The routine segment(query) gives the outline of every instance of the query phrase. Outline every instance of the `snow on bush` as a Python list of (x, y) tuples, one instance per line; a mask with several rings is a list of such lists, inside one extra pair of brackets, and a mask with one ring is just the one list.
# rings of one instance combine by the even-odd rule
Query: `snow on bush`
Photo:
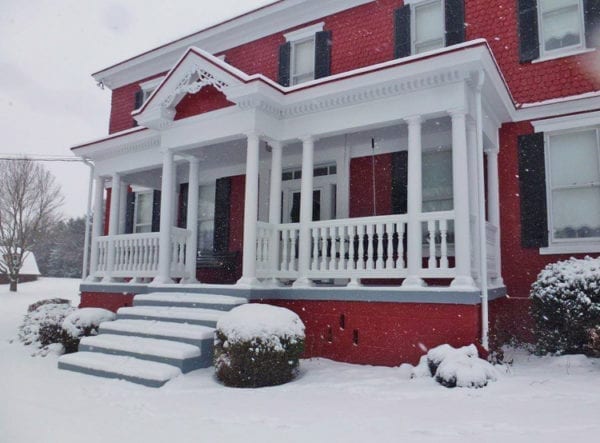
[(237, 307), (222, 316), (217, 325), (215, 343), (215, 368), (217, 377), (227, 386), (242, 387), (250, 387), (271, 386), (285, 383), (293, 379), (297, 373), (300, 357), (304, 348), (304, 325), (298, 316), (288, 309), (262, 304), (246, 304)]
[(68, 315), (64, 320), (62, 324), (62, 343), (65, 349), (65, 353), (69, 353), (76, 352), (81, 338), (85, 336), (97, 335), (100, 323), (107, 321), (111, 321), (115, 320), (116, 316), (113, 312), (105, 309), (97, 308), (83, 308), (75, 311)]
[[(450, 388), (455, 387), (478, 388), (486, 386), (488, 382), (497, 380), (497, 372), (493, 366), (488, 362), (478, 357), (478, 352), (476, 347), (472, 345), (459, 348), (455, 348), (447, 344), (443, 344), (428, 351), (426, 355), (422, 356), (418, 365), (412, 369), (412, 378), (428, 376), (433, 378), (442, 385)], [(403, 368), (403, 373), (406, 369), (407, 368)]]
[(593, 258), (587, 257), (583, 259), (571, 259), (547, 265), (543, 271), (539, 274), (531, 289), (530, 297), (532, 301), (531, 312), (536, 324), (537, 352), (542, 354), (549, 353), (565, 354), (589, 352), (589, 342), (594, 339), (593, 335), (594, 329), (600, 327), (600, 258)]
[(65, 317), (75, 310), (69, 303), (55, 303), (51, 302), (45, 303), (38, 302), (24, 317), (23, 322), (18, 330), (18, 339), (26, 345), (35, 345), (40, 348), (60, 341), (60, 328)]

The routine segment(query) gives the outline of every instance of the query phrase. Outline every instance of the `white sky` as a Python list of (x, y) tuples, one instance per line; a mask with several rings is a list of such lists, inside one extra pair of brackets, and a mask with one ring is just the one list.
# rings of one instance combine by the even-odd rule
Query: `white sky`
[[(71, 155), (69, 147), (107, 134), (110, 105), (110, 91), (99, 89), (89, 74), (132, 56), (231, 17), (271, 2), (274, 0), (221, 0), (217, 2), (201, 0), (0, 0), (0, 153)], [(48, 168), (58, 177), (65, 199), (63, 211), (67, 217), (81, 216), (85, 213), (89, 170), (87, 166), (74, 163), (47, 163)]]

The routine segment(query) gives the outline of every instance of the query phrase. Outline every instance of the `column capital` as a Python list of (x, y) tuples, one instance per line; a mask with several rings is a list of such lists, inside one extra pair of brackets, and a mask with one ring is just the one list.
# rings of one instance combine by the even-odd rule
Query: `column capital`
[(280, 150), (284, 147), (284, 143), (282, 141), (270, 139), (271, 140), (267, 140), (267, 144), (272, 148), (275, 150), (275, 149), (279, 149)]
[(181, 157), (185, 160), (189, 162), (191, 165), (191, 163), (198, 164), (200, 163), (200, 158), (197, 157), (192, 155), (182, 155)]
[(263, 134), (258, 131), (250, 131), (245, 133), (247, 139), (258, 139), (260, 142), (260, 140), (263, 135)]
[(416, 115), (412, 115), (404, 118), (404, 119), (408, 124), (409, 125), (419, 125), (421, 124), (423, 120), (421, 115), (417, 114)]
[(463, 108), (451, 108), (453, 109), (448, 109), (447, 112), (451, 117), (452, 119), (457, 118), (465, 118), (467, 113), (465, 109)]
[(312, 142), (314, 143), (317, 139), (314, 135), (308, 134), (297, 137), (299, 140), (304, 143)]

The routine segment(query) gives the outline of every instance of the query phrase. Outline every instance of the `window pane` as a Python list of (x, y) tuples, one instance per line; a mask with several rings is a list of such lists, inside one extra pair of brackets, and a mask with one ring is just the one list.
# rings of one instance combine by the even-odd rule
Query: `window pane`
[(544, 45), (545, 50), (553, 50), (571, 46), (579, 45), (581, 42), (581, 19), (578, 5), (574, 5), (560, 8), (551, 12), (546, 12), (542, 13), (542, 18)]
[[(135, 224), (148, 224), (152, 222), (152, 212), (153, 194), (144, 192), (145, 193), (138, 193), (136, 196), (136, 217)], [(141, 231), (137, 230), (137, 232), (147, 232), (145, 231)]]
[(205, 221), (199, 222), (198, 227), (198, 251), (213, 251), (214, 233), (214, 220)]
[(315, 53), (314, 50), (314, 40), (312, 39), (307, 41), (295, 44), (294, 49), (294, 75), (298, 76), (302, 74), (312, 74), (313, 70)]
[(580, 0), (540, 0), (541, 11), (546, 12), (551, 11), (563, 8), (569, 6), (578, 5)]
[(552, 194), (553, 198), (552, 203), (554, 236), (557, 238), (575, 238), (596, 237), (600, 236), (600, 187), (588, 187), (590, 188), (554, 190)]
[(441, 38), (443, 43), (444, 26), (442, 9), (440, 0), (435, 2), (420, 6), (415, 8), (415, 36), (418, 43)]
[(151, 225), (146, 224), (144, 225), (137, 225), (135, 228), (135, 232), (138, 233), (147, 233), (151, 232)]
[(204, 186), (200, 186), (199, 191), (199, 220), (214, 219), (215, 205), (215, 197), (216, 185), (208, 185)]
[(426, 212), (453, 210), (453, 193), (452, 162), (451, 151), (439, 151), (423, 153), (422, 162), (423, 203), (423, 211)]
[(423, 43), (416, 43), (415, 46), (415, 52), (417, 53), (421, 53), (432, 50), (444, 47), (444, 43), (443, 39), (438, 39), (436, 40), (430, 41)]
[(556, 135), (550, 137), (550, 144), (551, 182), (553, 187), (589, 184), (593, 182), (599, 183), (600, 179), (600, 175), (596, 134), (596, 130), (590, 130), (575, 133)]

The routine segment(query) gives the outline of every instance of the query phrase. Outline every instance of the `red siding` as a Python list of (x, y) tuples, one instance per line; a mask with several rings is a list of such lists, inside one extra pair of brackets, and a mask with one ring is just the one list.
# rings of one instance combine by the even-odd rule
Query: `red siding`
[[(350, 206), (349, 211), (350, 217), (362, 217), (374, 215), (373, 206), (373, 176), (372, 172), (373, 158), (369, 157), (353, 158), (350, 164)], [(375, 155), (375, 167), (376, 215), (387, 215), (391, 214), (391, 184), (392, 162), (392, 154)]]
[(104, 231), (104, 235), (108, 235), (109, 230), (110, 210), (111, 201), (112, 189), (107, 187), (106, 192), (106, 196), (104, 212), (104, 223), (103, 227)]
[(82, 292), (79, 308), (92, 307), (98, 307), (110, 310), (116, 312), (121, 307), (128, 307), (133, 306), (133, 298), (135, 294), (112, 293), (90, 292)]
[(197, 93), (195, 94), (187, 94), (176, 107), (176, 113), (175, 120), (178, 120), (234, 105), (234, 104), (228, 101), (224, 94), (212, 86), (207, 86)]

